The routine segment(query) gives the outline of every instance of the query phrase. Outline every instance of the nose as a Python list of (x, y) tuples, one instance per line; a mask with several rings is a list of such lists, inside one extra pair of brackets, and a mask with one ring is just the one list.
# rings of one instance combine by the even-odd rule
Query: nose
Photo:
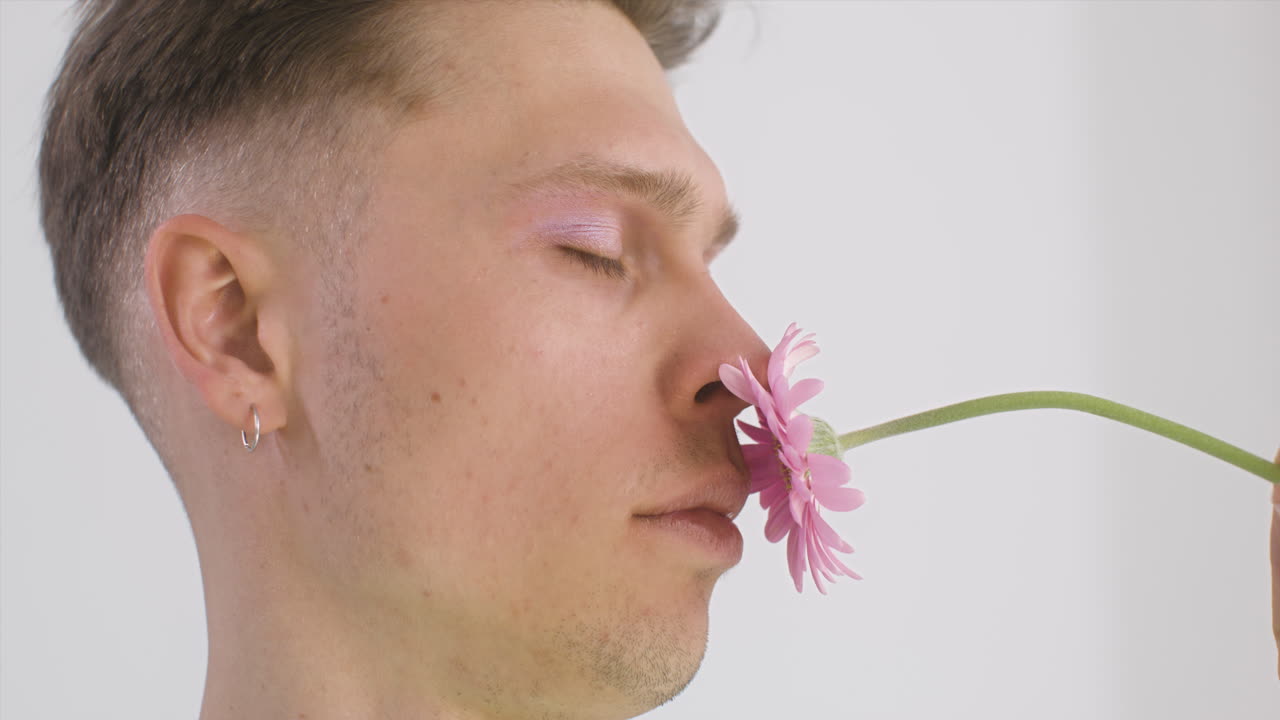
[[(728, 389), (718, 377), (720, 363), (716, 363), (717, 376), (703, 384), (694, 395), (693, 400), (695, 406), (710, 406), (723, 405), (727, 407), (723, 412), (733, 419), (752, 405), (747, 400), (740, 398)], [(762, 385), (768, 387), (765, 376), (768, 356), (768, 350), (761, 342), (759, 347), (748, 353), (741, 353), (723, 361), (739, 369), (741, 361), (746, 361), (751, 372)]]
[(674, 414), (691, 423), (723, 426), (733, 432), (733, 420), (751, 404), (730, 392), (719, 379), (719, 368), (724, 362), (738, 367), (740, 358), (746, 361), (752, 373), (761, 384), (767, 387), (767, 366), (770, 349), (725, 298), (714, 283), (707, 283), (707, 294), (686, 311), (677, 343), (669, 357), (671, 365), (664, 374), (670, 383), (667, 394)]

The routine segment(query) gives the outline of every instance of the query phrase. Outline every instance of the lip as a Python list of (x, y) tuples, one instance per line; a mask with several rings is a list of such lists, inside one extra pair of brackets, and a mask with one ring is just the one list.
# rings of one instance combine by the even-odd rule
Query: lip
[(739, 514), (747, 502), (750, 482), (746, 475), (735, 468), (730, 468), (712, 475), (695, 487), (680, 495), (634, 513), (637, 517), (660, 516), (685, 510), (704, 509), (717, 513), (731, 520)]
[(743, 552), (743, 538), (734, 521), (720, 512), (707, 508), (699, 507), (678, 510), (661, 514), (636, 516), (637, 524), (647, 531), (663, 535), (685, 546), (692, 545), (714, 557), (719, 565), (730, 567), (740, 562)]

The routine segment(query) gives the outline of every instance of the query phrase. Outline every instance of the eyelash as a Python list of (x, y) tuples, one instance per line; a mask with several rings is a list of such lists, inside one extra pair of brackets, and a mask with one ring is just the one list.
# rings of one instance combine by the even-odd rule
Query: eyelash
[(628, 275), (626, 269), (620, 261), (610, 258), (606, 258), (571, 247), (565, 246), (559, 246), (562, 250), (588, 268), (599, 274), (618, 280), (626, 279)]

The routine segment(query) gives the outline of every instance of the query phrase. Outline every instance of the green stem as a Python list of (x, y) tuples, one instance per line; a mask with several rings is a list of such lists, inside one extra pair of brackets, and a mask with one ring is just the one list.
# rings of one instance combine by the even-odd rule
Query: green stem
[(1125, 405), (1082, 393), (1054, 391), (1028, 391), (995, 395), (949, 405), (840, 435), (838, 439), (842, 451), (888, 437), (983, 415), (1025, 409), (1055, 408), (1076, 410), (1108, 418), (1146, 430), (1186, 445), (1232, 464), (1273, 483), (1280, 483), (1280, 465), (1245, 451), (1240, 448), (1188, 427)]

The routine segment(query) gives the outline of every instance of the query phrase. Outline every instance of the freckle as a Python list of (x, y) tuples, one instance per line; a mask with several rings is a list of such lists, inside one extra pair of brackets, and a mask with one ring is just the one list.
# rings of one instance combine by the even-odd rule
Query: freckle
[(383, 304), (387, 304), (389, 300), (389, 295), (385, 294), (382, 294), (380, 298), (380, 302)]
[(364, 470), (367, 472), (373, 472), (374, 468), (371, 464), (365, 463), (364, 466)]
[(458, 383), (460, 387), (466, 387), (467, 383), (465, 377), (459, 377), (458, 379)]
[(303, 501), (302, 505), (304, 512), (304, 513), (309, 512), (309, 504), (305, 501)]
[(441, 395), (437, 392), (431, 392), (431, 398), (432, 402), (437, 403), (441, 403)]
[(470, 399), (470, 403), (473, 407), (477, 405), (477, 398), (473, 395)]

